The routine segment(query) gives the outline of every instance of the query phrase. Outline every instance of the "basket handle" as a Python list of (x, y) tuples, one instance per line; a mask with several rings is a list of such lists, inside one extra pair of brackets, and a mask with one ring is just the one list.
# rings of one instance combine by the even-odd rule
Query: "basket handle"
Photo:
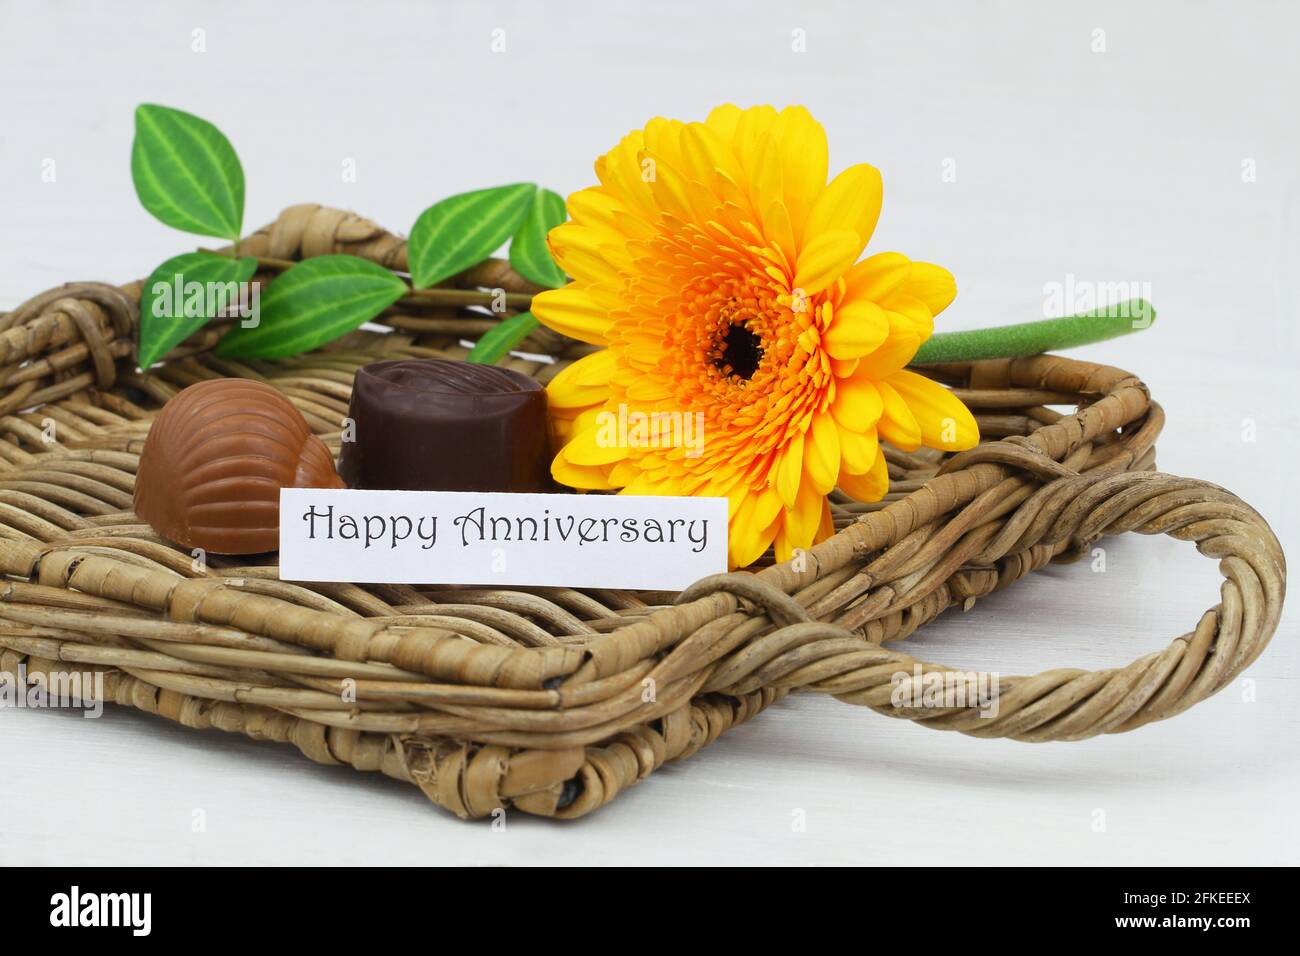
[(721, 589), (764, 608), (778, 627), (748, 642), (720, 662), (703, 689), (741, 695), (766, 687), (818, 691), (889, 716), (914, 720), (936, 729), (954, 730), (980, 737), (1005, 737), (1025, 741), (1073, 740), (1128, 730), (1178, 714), (1225, 687), (1262, 652), (1277, 627), (1285, 592), (1285, 560), (1277, 538), (1261, 516), (1233, 494), (1207, 482), (1154, 472), (1128, 472), (1101, 478), (1086, 476), (1058, 479), (1080, 485), (1062, 490), (1068, 503), (1053, 520), (1017, 539), (1011, 560), (1021, 560), (1030, 547), (1068, 542), (1073, 553), (1086, 554), (1095, 540), (1115, 533), (1165, 534), (1195, 543), (1199, 552), (1220, 562), (1222, 602), (1205, 612), (1192, 630), (1174, 639), (1164, 650), (1146, 655), (1123, 667), (1105, 670), (1053, 669), (1031, 677), (972, 673), (918, 660), (898, 651), (863, 642), (861, 635), (830, 623), (813, 620), (795, 599), (750, 573), (720, 575), (699, 582), (681, 596), (683, 602)]

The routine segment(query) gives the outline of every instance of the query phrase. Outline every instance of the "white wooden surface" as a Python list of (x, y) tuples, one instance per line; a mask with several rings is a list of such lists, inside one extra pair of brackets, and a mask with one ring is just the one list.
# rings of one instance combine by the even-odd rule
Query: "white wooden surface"
[[(885, 174), (886, 204), (874, 245), (949, 265), (963, 290), (942, 324), (952, 329), (1042, 316), (1047, 282), (1146, 282), (1161, 315), (1153, 331), (1077, 353), (1139, 372), (1170, 415), (1158, 460), (1163, 469), (1224, 484), (1257, 506), (1294, 553), (1297, 444), (1296, 330), (1300, 202), (1293, 98), (1300, 76), (1291, 42), (1300, 22), (1294, 7), (1248, 3), (1055, 5), (1018, 2), (929, 5), (682, 3), (625, 6), (367, 4), (357, 11), (288, 4), (140, 4), (133, 15), (92, 3), (9, 3), (0, 6), (0, 308), (72, 278), (124, 281), (197, 242), (155, 223), (136, 203), (127, 172), (133, 107), (143, 100), (180, 106), (218, 122), (238, 147), (247, 173), (249, 227), (297, 201), (348, 206), (403, 232), (427, 203), (459, 190), (531, 178), (565, 192), (592, 182), (591, 160), (627, 129), (658, 113), (693, 119), (719, 101), (807, 103), (830, 132), (833, 168), (870, 160)], [(584, 822), (563, 826), (512, 815), (504, 832), (456, 822), (407, 785), (308, 763), (293, 750), (184, 729), (122, 709), (90, 722), (62, 712), (0, 711), (0, 863), (830, 863), (904, 864), (1297, 862), (1297, 614), (1288, 611), (1272, 646), (1242, 682), (1178, 719), (1134, 733), (1072, 745), (1028, 745), (939, 734), (825, 699), (800, 698), (779, 706), (682, 765), (668, 767)], [(1110, 540), (1105, 574), (1082, 565), (1054, 568), (919, 633), (914, 651), (932, 660), (1021, 674), (1056, 665), (1112, 666), (1164, 645), (1218, 600), (1215, 565), (1168, 538)], [(193, 810), (206, 812), (207, 832), (191, 832)], [(489, 51), (496, 28), (505, 30), (506, 52)], [(340, 177), (346, 159), (356, 160), (357, 182)], [(955, 160), (956, 182), (940, 177), (947, 159)]]

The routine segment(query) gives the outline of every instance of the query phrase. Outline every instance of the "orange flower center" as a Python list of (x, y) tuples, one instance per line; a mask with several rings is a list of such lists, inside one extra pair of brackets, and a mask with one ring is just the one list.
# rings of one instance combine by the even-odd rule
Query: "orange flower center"
[(675, 269), (679, 294), (664, 304), (671, 317), (663, 326), (663, 345), (656, 377), (673, 391), (667, 403), (678, 409), (703, 412), (710, 440), (704, 461), (764, 465), (771, 454), (806, 428), (813, 411), (825, 404), (830, 377), (822, 367), (822, 358), (800, 336), (811, 322), (796, 313), (776, 282), (751, 260), (748, 269), (733, 267), (706, 274)]

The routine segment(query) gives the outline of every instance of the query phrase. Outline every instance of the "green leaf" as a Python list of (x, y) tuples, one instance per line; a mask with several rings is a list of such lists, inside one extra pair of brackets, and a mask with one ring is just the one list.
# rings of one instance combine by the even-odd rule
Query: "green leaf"
[(425, 210), (414, 224), (408, 243), (408, 264), (415, 288), (427, 288), (483, 261), (515, 233), (527, 212), (537, 187), (529, 182), (458, 194), (437, 203)]
[(566, 220), (566, 212), (564, 198), (550, 190), (539, 188), (534, 195), (526, 216), (512, 240), (509, 255), (511, 264), (518, 273), (533, 283), (549, 288), (557, 288), (566, 284), (567, 278), (551, 256), (545, 240), (549, 231)]
[(1155, 309), (1143, 299), (1133, 299), (1070, 317), (1056, 318), (967, 331), (959, 331), (936, 334), (923, 343), (912, 360), (912, 364), (969, 361), (1026, 356), (1081, 346), (1144, 330), (1155, 321)]
[(217, 345), (216, 355), (234, 357), (280, 358), (308, 351), (352, 331), (384, 310), (408, 291), (405, 283), (390, 271), (367, 260), (348, 255), (326, 255), (307, 259), (296, 264), (273, 281), (261, 299), (259, 320), (254, 327), (235, 326)]
[(237, 260), (207, 252), (196, 252), (176, 256), (158, 266), (144, 283), (140, 306), (139, 367), (147, 369), (174, 347), (199, 329), (219, 312), (241, 302), (239, 285), (249, 282), (256, 270), (256, 259), (248, 257)]
[(132, 175), (137, 195), (146, 209), (163, 223), (188, 233), (239, 240), (244, 208), (244, 174), (237, 155), (227, 138), (212, 124), (189, 113), (145, 103), (137, 108), (131, 162)]
[(467, 361), (480, 364), (494, 364), (506, 355), (539, 326), (538, 320), (529, 312), (523, 312), (504, 320), (481, 337), (467, 356)]

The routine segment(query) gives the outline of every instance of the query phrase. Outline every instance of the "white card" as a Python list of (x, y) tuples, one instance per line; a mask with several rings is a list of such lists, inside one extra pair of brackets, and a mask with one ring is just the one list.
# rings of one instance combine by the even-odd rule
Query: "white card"
[(280, 501), (280, 575), (283, 580), (330, 582), (546, 586), (679, 590), (702, 577), (727, 570), (727, 502), (726, 498), (558, 494), (528, 494), (283, 488)]

